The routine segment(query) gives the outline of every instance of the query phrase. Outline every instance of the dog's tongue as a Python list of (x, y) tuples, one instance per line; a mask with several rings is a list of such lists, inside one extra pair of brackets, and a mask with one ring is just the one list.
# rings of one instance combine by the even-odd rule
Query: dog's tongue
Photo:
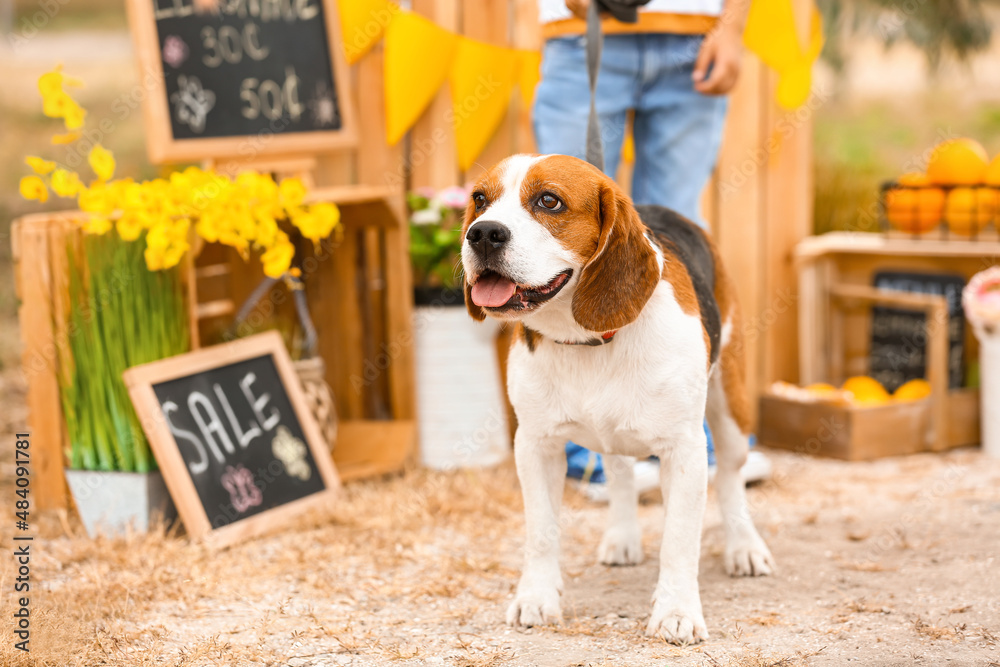
[(477, 305), (483, 307), (501, 307), (516, 293), (516, 285), (512, 281), (497, 274), (492, 273), (478, 280), (472, 287), (471, 294), (473, 302)]

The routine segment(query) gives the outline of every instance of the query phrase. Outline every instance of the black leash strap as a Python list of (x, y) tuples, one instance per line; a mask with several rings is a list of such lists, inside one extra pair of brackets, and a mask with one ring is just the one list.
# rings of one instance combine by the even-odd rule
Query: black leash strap
[(587, 129), (586, 160), (603, 172), (604, 164), (603, 145), (600, 125), (596, 109), (596, 89), (603, 44), (603, 36), (600, 23), (599, 8), (597, 0), (591, 0), (588, 8), (586, 38), (586, 55), (590, 94), (590, 105)]

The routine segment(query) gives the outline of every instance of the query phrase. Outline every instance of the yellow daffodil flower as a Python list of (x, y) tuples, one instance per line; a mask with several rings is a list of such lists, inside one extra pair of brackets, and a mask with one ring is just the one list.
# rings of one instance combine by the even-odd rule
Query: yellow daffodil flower
[(116, 165), (115, 160), (111, 152), (102, 147), (100, 144), (95, 144), (88, 155), (88, 162), (95, 173), (102, 181), (108, 181), (113, 177)]
[(52, 161), (48, 161), (36, 156), (29, 156), (25, 158), (26, 165), (27, 163), (37, 175), (47, 175), (53, 171), (56, 167), (56, 163)]
[(63, 85), (65, 78), (61, 71), (61, 67), (58, 67), (53, 71), (42, 75), (38, 81), (38, 87), (41, 94), (44, 98), (54, 95), (63, 91)]
[(90, 213), (109, 215), (114, 211), (114, 203), (111, 197), (111, 192), (105, 184), (101, 183), (97, 183), (81, 191), (78, 197), (78, 204), (81, 210)]
[(50, 182), (53, 191), (60, 197), (76, 197), (85, 187), (76, 173), (61, 168), (56, 170), (52, 173)]
[(46, 202), (49, 196), (49, 192), (44, 182), (40, 177), (32, 175), (23, 177), (20, 181), (19, 187), (19, 191), (22, 197), (29, 200), (36, 200), (42, 203)]
[(108, 232), (111, 228), (112, 224), (109, 218), (102, 216), (91, 216), (83, 223), (82, 228), (85, 234), (102, 235)]
[(296, 178), (287, 178), (282, 180), (279, 186), (279, 196), (282, 204), (287, 208), (295, 208), (301, 206), (305, 198), (306, 192), (306, 188), (300, 179)]
[(141, 217), (133, 213), (125, 213), (116, 222), (115, 226), (119, 236), (122, 240), (131, 241), (138, 239), (145, 227)]
[(268, 250), (261, 256), (264, 272), (268, 277), (279, 278), (288, 271), (295, 254), (295, 246), (289, 242), (286, 237), (285, 241), (279, 243)]

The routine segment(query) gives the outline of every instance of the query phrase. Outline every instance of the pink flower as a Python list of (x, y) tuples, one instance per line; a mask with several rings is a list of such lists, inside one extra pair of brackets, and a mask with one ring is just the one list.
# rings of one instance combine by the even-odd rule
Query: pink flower
[(963, 290), (963, 305), (967, 316), (974, 325), (982, 325), (995, 326), (1000, 324), (1000, 266), (994, 266), (975, 275)]
[(466, 189), (460, 186), (450, 186), (440, 191), (437, 196), (442, 205), (448, 208), (455, 209), (463, 209), (467, 205), (470, 194)]

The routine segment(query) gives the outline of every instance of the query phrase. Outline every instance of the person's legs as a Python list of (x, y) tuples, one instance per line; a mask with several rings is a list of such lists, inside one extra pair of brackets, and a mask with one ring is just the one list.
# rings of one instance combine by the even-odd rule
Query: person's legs
[[(565, 154), (585, 159), (587, 126), (590, 96), (586, 66), (585, 37), (567, 37), (548, 40), (544, 47), (540, 81), (536, 89), (533, 111), (533, 125), (537, 148), (540, 154)], [(605, 37), (597, 88), (596, 103), (604, 146), (605, 172), (613, 176), (618, 166), (624, 134), (627, 110), (633, 106), (639, 91), (638, 82), (639, 49), (635, 35)]]
[[(692, 80), (694, 63), (703, 39), (700, 35), (657, 34), (644, 36), (640, 51), (642, 86), (635, 112), (633, 132), (636, 150), (636, 159), (632, 183), (632, 196), (635, 203), (658, 205), (673, 209), (702, 226), (706, 226), (700, 210), (701, 194), (715, 167), (721, 140), (728, 100), (722, 96), (705, 96), (694, 90)], [(714, 441), (707, 423), (705, 429), (710, 467), (715, 465)]]
[(702, 36), (656, 34), (643, 36), (641, 55), (642, 86), (635, 112), (634, 127), (636, 162), (633, 177), (632, 196), (636, 204), (655, 204), (670, 208), (704, 226), (700, 211), (701, 194), (716, 164), (727, 106), (725, 97), (702, 95), (694, 90), (691, 77), (696, 56), (702, 40)]

